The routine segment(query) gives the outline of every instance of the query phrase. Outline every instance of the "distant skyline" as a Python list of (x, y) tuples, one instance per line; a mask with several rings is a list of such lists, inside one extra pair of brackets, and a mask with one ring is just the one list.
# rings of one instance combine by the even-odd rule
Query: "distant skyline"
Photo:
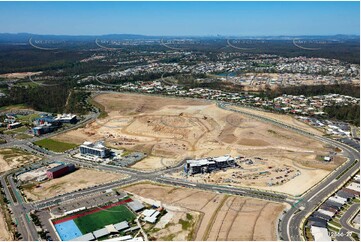
[(199, 36), (222, 35), (245, 36), (308, 35), (360, 34), (360, 2), (353, 2), (0, 2), (0, 33), (23, 33), (69, 35), (133, 34), (167, 36)]

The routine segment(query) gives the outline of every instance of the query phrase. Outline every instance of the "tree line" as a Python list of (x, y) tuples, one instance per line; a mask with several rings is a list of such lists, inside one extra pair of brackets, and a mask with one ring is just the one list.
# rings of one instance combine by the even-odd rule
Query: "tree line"
[(287, 87), (279, 87), (275, 89), (268, 88), (264, 91), (263, 95), (267, 97), (272, 99), (276, 97), (280, 96), (284, 94), (291, 95), (300, 95), (309, 96), (326, 95), (331, 93), (333, 94), (337, 94), (350, 96), (360, 98), (360, 86), (349, 84), (335, 84), (333, 85), (306, 85)]
[(85, 114), (90, 108), (89, 104), (85, 101), (90, 94), (82, 91), (71, 91), (73, 88), (69, 85), (65, 83), (60, 84), (62, 85), (48, 86), (34, 86), (30, 87), (16, 86), (7, 91), (7, 96), (0, 98), (0, 107), (19, 104), (23, 104), (35, 110), (40, 111), (52, 113), (59, 113), (68, 112), (80, 114)]
[(342, 106), (337, 105), (333, 106), (329, 106), (324, 108), (324, 110), (327, 114), (329, 118), (343, 121), (359, 126), (360, 124), (360, 106), (358, 105)]

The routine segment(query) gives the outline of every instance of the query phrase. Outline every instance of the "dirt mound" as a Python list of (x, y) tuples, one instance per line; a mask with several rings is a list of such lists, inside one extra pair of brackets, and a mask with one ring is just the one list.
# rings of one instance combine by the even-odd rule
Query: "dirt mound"
[[(132, 168), (146, 170), (166, 168), (161, 158), (171, 159), (171, 162), (177, 163), (187, 157), (192, 158), (201, 158), (229, 154), (233, 156), (259, 157), (265, 160), (265, 164), (258, 167), (260, 174), (244, 174), (238, 179), (243, 179), (239, 185), (250, 184), (249, 186), (257, 187), (258, 180), (262, 181), (262, 189), (281, 190), (300, 192), (316, 183), (323, 178), (330, 168), (334, 168), (342, 162), (337, 160), (330, 165), (324, 166), (312, 167), (312, 162), (319, 162), (317, 157), (331, 152), (332, 148), (326, 147), (320, 142), (271, 124), (262, 122), (241, 114), (221, 109), (216, 104), (200, 100), (183, 99), (131, 94), (113, 93), (99, 95), (94, 99), (102, 105), (108, 113), (108, 117), (94, 122), (86, 127), (59, 135), (56, 139), (61, 141), (75, 143), (86, 141), (105, 140), (107, 144), (114, 148), (145, 152), (148, 156), (135, 164)], [(268, 175), (264, 172), (272, 163), (273, 169), (283, 169), (288, 165), (293, 170), (297, 170), (299, 166), (306, 168), (310, 166), (320, 172), (316, 176), (314, 170), (302, 169), (300, 175), (291, 181), (287, 178), (276, 186), (271, 187), (267, 185), (265, 179)], [(305, 159), (304, 153), (313, 155)], [(270, 116), (270, 113), (265, 113), (265, 116)], [(233, 182), (230, 176), (228, 181)], [(277, 116), (281, 119), (285, 116)], [(298, 155), (295, 159), (292, 155)], [(306, 177), (309, 181), (305, 181)]]
[[(189, 99), (176, 99), (160, 97), (143, 95), (139, 99), (139, 95), (133, 94), (114, 94), (110, 95), (99, 95), (95, 97), (95, 101), (101, 104), (105, 107), (105, 111), (108, 112), (116, 110), (123, 115), (129, 114), (148, 113), (156, 111), (166, 106), (173, 105), (185, 106), (200, 105), (206, 105), (208, 102)], [(118, 104), (121, 103), (121, 105)]]

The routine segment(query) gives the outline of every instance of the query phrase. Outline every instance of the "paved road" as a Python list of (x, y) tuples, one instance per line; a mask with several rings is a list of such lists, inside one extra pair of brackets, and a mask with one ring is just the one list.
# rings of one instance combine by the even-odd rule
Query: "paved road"
[[(30, 140), (24, 141), (15, 141), (9, 144), (4, 145), (0, 145), (0, 147), (11, 145), (15, 145), (23, 149), (27, 149), (38, 154), (42, 154), (46, 160), (55, 160), (57, 159), (83, 166), (90, 166), (94, 168), (108, 170), (125, 173), (129, 176), (127, 179), (113, 182), (66, 194), (34, 203), (24, 203), (21, 199), (19, 204), (11, 204), (15, 217), (20, 220), (18, 228), (20, 232), (25, 240), (33, 240), (36, 231), (27, 221), (25, 214), (34, 208), (39, 209), (53, 205), (63, 201), (77, 198), (86, 195), (142, 180), (150, 180), (173, 185), (220, 192), (253, 197), (280, 202), (286, 202), (292, 205), (299, 200), (301, 201), (296, 206), (292, 206), (283, 217), (279, 227), (280, 229), (280, 238), (284, 240), (301, 240), (303, 237), (301, 228), (303, 219), (316, 208), (319, 203), (323, 200), (341, 184), (346, 181), (349, 177), (359, 165), (359, 160), (355, 165), (354, 161), (359, 158), (359, 151), (343, 143), (330, 139), (312, 134), (306, 131), (290, 125), (259, 115), (252, 114), (233, 109), (224, 103), (218, 103), (218, 107), (231, 111), (240, 113), (278, 126), (326, 143), (331, 144), (342, 149), (344, 153), (349, 159), (346, 165), (339, 168), (310, 191), (301, 197), (295, 198), (274, 192), (243, 188), (236, 188), (232, 187), (190, 182), (186, 180), (165, 177), (164, 175), (176, 169), (181, 169), (182, 162), (176, 167), (154, 172), (143, 172), (127, 168), (96, 164), (72, 158), (65, 154), (57, 154), (31, 145)], [(17, 193), (16, 185), (10, 180), (11, 189)], [(98, 114), (92, 116), (87, 122), (95, 119)], [(48, 138), (59, 133), (47, 134)], [(1, 176), (1, 182), (4, 183), (4, 176)], [(5, 195), (10, 196), (8, 190)], [(31, 141), (38, 139), (34, 137)], [(336, 179), (339, 175), (340, 179)], [(301, 212), (298, 208), (302, 208)]]
[(352, 232), (358, 233), (360, 232), (359, 229), (357, 229), (353, 227), (349, 224), (349, 220), (350, 222), (352, 218), (356, 213), (356, 212), (360, 210), (360, 205), (358, 204), (353, 204), (342, 216), (340, 219), (340, 223), (344, 229), (345, 229)]
[(341, 229), (338, 233), (334, 233), (335, 240), (338, 241), (354, 241), (350, 238), (349, 234), (350, 235), (348, 231), (345, 229)]
[[(14, 192), (13, 186), (14, 184), (12, 180), (11, 181), (11, 176), (6, 173), (0, 177), (0, 179), (1, 183), (4, 189), (6, 197), (7, 197), (10, 202), (10, 205), (12, 209), (14, 217), (16, 218), (17, 229), (20, 234), (22, 235), (22, 239), (27, 241), (38, 240), (37, 232), (36, 231), (34, 226), (28, 219), (25, 211), (23, 205), (22, 206), (23, 201), (21, 196), (16, 196), (16, 194), (14, 194), (15, 198), (14, 200), (13, 197), (10, 193), (10, 189)], [(8, 184), (10, 184), (10, 188), (9, 190)]]
[(282, 218), (280, 226), (280, 238), (283, 240), (301, 240), (304, 238), (302, 230), (304, 219), (309, 216), (312, 211), (323, 201), (341, 185), (345, 183), (360, 165), (359, 159), (360, 155), (359, 150), (337, 141), (321, 136), (316, 135), (291, 125), (285, 124), (279, 121), (258, 115), (234, 109), (223, 103), (218, 103), (218, 107), (228, 110), (237, 112), (275, 125), (284, 128), (289, 129), (295, 132), (331, 145), (338, 147), (343, 150), (343, 154), (350, 159), (344, 165), (338, 168), (325, 179), (312, 189), (302, 196), (302, 201), (295, 206), (291, 207)]

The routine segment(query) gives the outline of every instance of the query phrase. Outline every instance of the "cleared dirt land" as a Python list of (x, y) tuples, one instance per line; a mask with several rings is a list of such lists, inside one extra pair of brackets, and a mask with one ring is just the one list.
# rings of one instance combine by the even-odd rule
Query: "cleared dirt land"
[[(136, 169), (147, 170), (160, 169), (179, 162), (186, 158), (201, 158), (229, 154), (233, 156), (259, 157), (264, 160), (263, 167), (258, 167), (258, 173), (272, 165), (272, 169), (288, 167), (300, 173), (296, 178), (288, 179), (281, 183), (269, 186), (266, 180), (261, 183), (253, 183), (252, 176), (235, 185), (261, 187), (274, 190), (284, 190), (295, 195), (303, 193), (306, 189), (320, 181), (331, 170), (343, 162), (336, 154), (332, 162), (326, 163), (322, 161), (322, 157), (330, 155), (335, 149), (324, 144), (282, 128), (266, 123), (229, 111), (218, 108), (215, 103), (199, 100), (171, 98), (132, 94), (111, 93), (96, 96), (95, 101), (102, 105), (108, 114), (106, 118), (97, 120), (83, 128), (65, 133), (53, 138), (57, 140), (79, 144), (85, 141), (105, 140), (107, 145), (115, 148), (145, 152), (149, 156), (132, 166)], [(298, 125), (303, 128), (317, 133), (318, 131), (300, 122), (291, 120), (288, 116), (275, 115), (273, 118), (281, 119), (286, 122)], [(273, 115), (265, 112), (266, 116)]]
[(82, 168), (62, 177), (50, 180), (40, 183), (35, 182), (33, 183), (28, 183), (22, 186), (24, 190), (24, 194), (29, 198), (33, 200), (41, 200), (53, 197), (57, 195), (66, 193), (74, 191), (80, 189), (93, 186), (99, 184), (105, 183), (126, 178), (128, 175), (106, 172)]
[(37, 75), (43, 73), (41, 72), (20, 72), (16, 73), (11, 73), (1, 74), (0, 77), (5, 78), (23, 78), (33, 75)]
[(13, 240), (12, 236), (8, 228), (7, 227), (3, 213), (1, 206), (0, 209), (0, 241), (6, 241)]
[(0, 172), (3, 172), (19, 167), (24, 164), (33, 162), (41, 160), (41, 158), (21, 150), (13, 148), (9, 149), (8, 148), (4, 149), (0, 149)]
[[(181, 214), (193, 212), (193, 214), (198, 213), (198, 216), (192, 215), (195, 227), (185, 232), (193, 234), (187, 238), (197, 240), (276, 240), (276, 224), (278, 217), (284, 208), (285, 205), (249, 198), (230, 196), (215, 193), (184, 188), (176, 188), (168, 186), (146, 183), (129, 186), (121, 189), (147, 199), (160, 202), (173, 216), (182, 216)], [(178, 235), (183, 233), (176, 230), (172, 236), (172, 230), (169, 230), (166, 238), (186, 238)], [(171, 225), (176, 221), (170, 220)]]
[(318, 135), (324, 134), (320, 131), (296, 119), (289, 115), (285, 115), (262, 111), (253, 109), (245, 108), (237, 106), (231, 106), (232, 109), (238, 110), (252, 114), (259, 115), (279, 121), (296, 127), (307, 131)]

